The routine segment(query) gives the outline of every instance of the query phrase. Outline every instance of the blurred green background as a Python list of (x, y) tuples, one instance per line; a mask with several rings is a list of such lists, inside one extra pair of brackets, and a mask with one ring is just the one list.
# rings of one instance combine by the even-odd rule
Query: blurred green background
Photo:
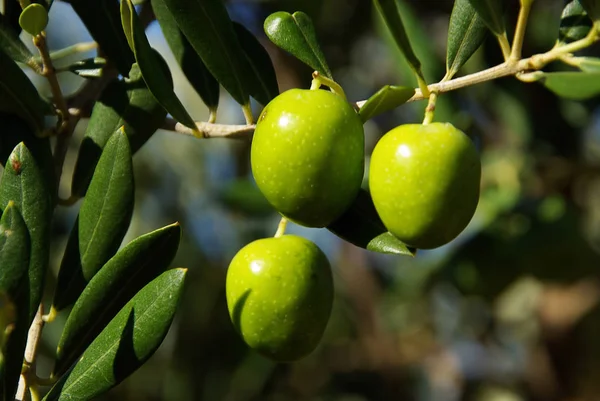
[[(321, 345), (310, 357), (293, 364), (275, 364), (251, 351), (240, 341), (229, 320), (224, 295), (225, 272), (232, 255), (251, 240), (274, 234), (279, 219), (254, 186), (249, 169), (249, 141), (220, 139), (200, 140), (161, 130), (134, 157), (137, 190), (134, 220), (125, 241), (177, 220), (183, 225), (183, 241), (174, 265), (190, 268), (184, 299), (171, 331), (154, 358), (102, 400), (234, 401), (266, 400), (363, 401), (369, 400), (440, 401), (598, 400), (600, 386), (600, 99), (581, 102), (562, 100), (540, 86), (506, 78), (440, 96), (435, 121), (449, 121), (471, 136), (481, 151), (483, 166), (482, 193), (478, 210), (467, 230), (453, 243), (433, 251), (420, 251), (415, 259), (370, 253), (345, 243), (327, 231), (290, 226), (288, 232), (300, 234), (316, 242), (326, 252), (334, 268), (336, 298), (331, 320)], [(385, 84), (412, 85), (416, 84), (399, 52), (394, 48), (369, 0), (228, 0), (229, 15), (255, 33), (272, 56), (281, 90), (310, 87), (311, 70), (267, 41), (261, 24), (271, 12), (301, 10), (313, 17), (323, 49), (336, 78), (352, 101), (364, 100)], [(447, 26), (453, 2), (449, 0), (400, 0), (404, 20), (429, 83), (444, 77)], [(525, 55), (546, 51), (556, 40), (563, 0), (536, 1), (523, 50)], [(51, 10), (48, 38), (52, 50), (91, 39), (66, 2), (56, 1)], [(177, 66), (155, 21), (146, 30), (151, 42), (171, 65), (177, 94), (195, 119), (206, 120), (208, 112)], [(402, 123), (421, 122), (425, 104), (417, 101), (365, 123), (367, 153), (386, 131)], [(58, 208), (54, 228), (53, 278), (80, 204)], [(45, 328), (39, 365), (42, 377), (48, 369), (66, 317), (65, 313)], [(462, 75), (501, 63), (501, 54), (492, 36), (461, 71)], [(245, 121), (238, 105), (223, 91), (218, 114), (219, 123), (240, 124)], [(66, 165), (60, 193), (68, 195), (72, 168), (85, 127), (84, 119), (76, 131)], [(70, 94), (84, 83), (80, 77), (61, 74), (61, 84)], [(514, 26), (519, 1), (507, 0), (509, 26)], [(42, 78), (32, 77), (44, 93), (49, 93)], [(588, 53), (599, 55), (598, 46)], [(261, 107), (254, 103), (256, 116)]]

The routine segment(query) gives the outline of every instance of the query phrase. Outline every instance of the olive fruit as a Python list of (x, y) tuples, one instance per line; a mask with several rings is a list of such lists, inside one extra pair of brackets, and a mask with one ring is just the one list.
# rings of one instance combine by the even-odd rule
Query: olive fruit
[(236, 254), (229, 267), (226, 280), (226, 296), (230, 317), (236, 330), (249, 346), (263, 355), (277, 361), (294, 361), (305, 357), (316, 348), (325, 330), (331, 311), (333, 299), (333, 282), (330, 264), (324, 254), (313, 242), (295, 235), (285, 235), (277, 238), (259, 239), (247, 245)]
[(473, 216), (479, 200), (481, 165), (478, 153), (469, 137), (449, 123), (432, 123), (427, 125), (415, 124), (400, 125), (387, 133), (377, 142), (371, 158), (369, 176), (370, 189), (375, 207), (383, 223), (392, 234), (410, 246), (423, 249), (432, 249), (448, 243), (463, 231)]
[(349, 206), (359, 191), (364, 173), (364, 134), (362, 122), (353, 108), (340, 96), (326, 90), (313, 90), (291, 89), (274, 98), (265, 108), (258, 119), (251, 147), (251, 162), (252, 172), (258, 187), (272, 206), (284, 216), (298, 224), (310, 227), (324, 227), (341, 215)]

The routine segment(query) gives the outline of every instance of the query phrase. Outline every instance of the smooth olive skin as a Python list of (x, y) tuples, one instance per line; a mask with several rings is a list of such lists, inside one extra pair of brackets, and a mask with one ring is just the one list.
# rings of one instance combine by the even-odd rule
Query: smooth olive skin
[(473, 217), (479, 198), (481, 171), (481, 164), (479, 156), (471, 140), (462, 132), (449, 123), (432, 123), (427, 125), (409, 124), (396, 127), (383, 136), (376, 145), (371, 158), (369, 176), (370, 191), (377, 211), (387, 229), (402, 241), (413, 247), (423, 249), (433, 249), (448, 243), (461, 233)]
[(259, 188), (273, 207), (284, 216), (298, 224), (309, 227), (324, 227), (341, 215), (349, 206), (359, 191), (364, 173), (364, 134), (362, 122), (352, 107), (339, 96), (328, 91), (292, 89), (279, 95), (268, 104), (259, 117), (251, 145), (251, 165), (253, 175)]
[(263, 355), (277, 361), (288, 362), (300, 359), (311, 353), (319, 344), (329, 319), (332, 307), (334, 290), (330, 264), (324, 254), (313, 242), (295, 235), (285, 235), (278, 238), (259, 239), (247, 245), (238, 252), (230, 264), (226, 280), (226, 297), (231, 320), (238, 333), (249, 346)]

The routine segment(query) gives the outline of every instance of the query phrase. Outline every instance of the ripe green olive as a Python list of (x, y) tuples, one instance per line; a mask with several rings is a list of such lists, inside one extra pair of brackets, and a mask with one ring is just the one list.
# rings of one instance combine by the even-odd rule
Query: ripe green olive
[(370, 191), (377, 211), (387, 229), (394, 235), (408, 245), (423, 249), (432, 249), (448, 243), (463, 231), (473, 216), (479, 200), (481, 165), (478, 154), (471, 140), (462, 132), (449, 123), (432, 123), (427, 125), (409, 124), (397, 127), (383, 136), (376, 145), (371, 158), (369, 176)]
[(229, 267), (226, 280), (226, 296), (230, 317), (234, 326), (243, 339), (249, 346), (263, 355), (277, 361), (294, 361), (305, 357), (316, 348), (322, 337), (330, 316), (333, 299), (333, 281), (330, 265), (325, 255), (313, 242), (295, 235), (286, 235), (276, 238), (259, 239), (247, 245), (236, 254)]
[(252, 172), (259, 188), (273, 207), (284, 216), (298, 224), (310, 227), (324, 227), (341, 215), (349, 206), (359, 191), (364, 173), (364, 134), (362, 122), (353, 108), (341, 97), (329, 91), (292, 89), (279, 95), (268, 104), (259, 117), (252, 142), (251, 153)]

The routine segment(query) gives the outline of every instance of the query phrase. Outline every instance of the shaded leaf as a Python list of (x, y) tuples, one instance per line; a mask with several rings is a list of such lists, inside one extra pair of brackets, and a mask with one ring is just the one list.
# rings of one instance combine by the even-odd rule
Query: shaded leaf
[(115, 64), (118, 70), (122, 75), (127, 76), (135, 60), (133, 53), (129, 47), (122, 28), (119, 10), (119, 2), (111, 0), (97, 0), (93, 1), (83, 0), (70, 0), (69, 2), (103, 52), (107, 55), (107, 58)]
[(590, 18), (597, 23), (600, 22), (600, 1), (598, 0), (580, 0), (583, 6), (587, 12)]
[(32, 3), (25, 7), (22, 12), (19, 19), (19, 23), (23, 30), (24, 30), (31, 35), (35, 36), (42, 32), (46, 27), (48, 23), (48, 12), (44, 6), (36, 3)]
[(4, 17), (6, 23), (17, 35), (21, 33), (21, 28), (18, 22), (19, 17), (22, 9), (19, 3), (12, 0), (2, 0), (3, 7), (3, 11), (0, 15), (0, 18)]
[(58, 311), (70, 305), (77, 299), (86, 285), (103, 265), (116, 253), (127, 230), (132, 216), (134, 199), (134, 181), (130, 145), (127, 137), (123, 130), (119, 130), (111, 136), (102, 153), (97, 165), (86, 196), (82, 204), (77, 220), (69, 238), (58, 276), (53, 305)]
[(219, 194), (219, 198), (222, 203), (234, 211), (254, 216), (265, 216), (274, 214), (275, 210), (269, 203), (255, 183), (247, 179), (238, 179), (227, 184)]
[(31, 152), (22, 141), (14, 149), (6, 163), (0, 186), (0, 209), (5, 209), (11, 200), (19, 211), (24, 220), (29, 232), (31, 243), (30, 261), (28, 271), (28, 286), (29, 302), (24, 301), (27, 305), (29, 312), (27, 326), (33, 320), (41, 299), (49, 258), (51, 216), (54, 206), (55, 194), (49, 190), (56, 185), (47, 181), (48, 169), (53, 171), (53, 166), (45, 165), (46, 160), (41, 154)]
[(365, 122), (374, 117), (385, 112), (392, 110), (405, 103), (414, 95), (415, 91), (413, 88), (404, 87), (400, 86), (386, 85), (368, 99), (362, 106), (359, 111), (359, 115), (364, 123)]
[(495, 35), (502, 35), (505, 31), (505, 21), (504, 17), (505, 7), (505, 0), (469, 0), (471, 4), (488, 27)]
[(242, 25), (234, 22), (234, 28), (239, 42), (242, 47), (244, 55), (254, 76), (248, 82), (248, 86), (250, 95), (263, 105), (267, 104), (275, 97), (279, 94), (278, 84), (274, 67), (271, 59), (268, 53), (255, 36)]
[(41, 133), (44, 129), (44, 116), (52, 113), (52, 107), (41, 98), (36, 89), (29, 79), (17, 64), (12, 60), (4, 56), (0, 52), (0, 111), (10, 112), (19, 116), (22, 118), (35, 129), (37, 134)]
[(381, 253), (414, 256), (416, 250), (407, 246), (388, 232), (378, 215), (372, 201), (370, 194), (366, 191), (361, 189), (356, 199), (347, 211), (338, 219), (326, 228), (335, 234), (339, 237), (359, 247), (372, 251)]
[(125, 32), (134, 52), (135, 58), (141, 73), (146, 84), (154, 96), (162, 105), (168, 113), (172, 115), (175, 120), (192, 129), (196, 128), (194, 121), (188, 113), (181, 102), (173, 91), (172, 79), (168, 72), (168, 67), (165, 67), (166, 63), (150, 45), (146, 36), (143, 28), (131, 0), (125, 0), (121, 2), (121, 15)]
[(425, 82), (423, 74), (421, 70), (421, 63), (413, 50), (402, 21), (398, 7), (395, 0), (374, 0), (375, 7), (383, 19), (387, 27), (395, 41), (398, 47), (402, 52), (411, 68), (420, 79)]
[(26, 280), (29, 265), (30, 249), (30, 236), (26, 225), (14, 202), (10, 201), (4, 211), (0, 220), (0, 287), (2, 315), (6, 314), (6, 308), (10, 308), (10, 316), (5, 316), (0, 325), (2, 340), (0, 344), (2, 356), (0, 360), (0, 386), (2, 399), (13, 400), (21, 370), (29, 325), (28, 318), (28, 284)]
[(292, 14), (281, 11), (272, 14), (267, 17), (264, 23), (264, 29), (267, 36), (275, 45), (288, 52), (315, 70), (328, 77), (333, 78), (331, 72), (324, 55), (320, 47), (312, 21), (308, 15), (302, 12), (298, 11)]
[(154, 353), (165, 337), (173, 319), (182, 293), (186, 269), (174, 269), (163, 273), (137, 293), (96, 338), (73, 367), (58, 381), (43, 400), (49, 401), (60, 400), (73, 400), (84, 401), (92, 399), (107, 391), (122, 381), (147, 361)]
[(106, 65), (106, 59), (99, 57), (94, 57), (74, 62), (66, 67), (64, 69), (71, 72), (84, 78), (97, 78), (101, 77), (103, 73), (103, 69)]
[(557, 72), (555, 73), (544, 73), (540, 81), (547, 88), (559, 96), (566, 98), (577, 100), (583, 100), (591, 98), (600, 94), (600, 72)]
[(592, 22), (579, 0), (572, 0), (564, 8), (561, 15), (559, 34), (559, 41), (566, 43), (569, 43), (584, 38), (589, 32), (592, 26)]
[(138, 67), (135, 63), (129, 73), (129, 79), (119, 80), (115, 79), (105, 88), (99, 99), (95, 104), (81, 146), (80, 146), (72, 180), (71, 192), (74, 197), (84, 197), (101, 154), (109, 139), (122, 125), (129, 140), (132, 154), (139, 150), (164, 122), (166, 116), (166, 112), (147, 87)]
[(164, 36), (176, 60), (180, 66), (184, 74), (194, 89), (200, 96), (209, 109), (216, 110), (219, 102), (220, 88), (218, 81), (212, 75), (187, 39), (183, 34), (163, 0), (152, 0), (152, 6)]
[(481, 45), (485, 38), (487, 31), (486, 25), (472, 6), (469, 0), (455, 0), (449, 24), (446, 61), (447, 77), (451, 79), (470, 58)]
[[(0, 13), (0, 52), (4, 52), (7, 56), (15, 61), (32, 66), (36, 66), (33, 54), (20, 39), (18, 35), (10, 25), (8, 18)], [(13, 3), (17, 3), (14, 0)]]
[(243, 59), (243, 52), (236, 38), (231, 21), (222, 0), (163, 0), (171, 15), (198, 55), (211, 73), (239, 104), (244, 105), (249, 102), (249, 96), (247, 85), (252, 76)]
[(178, 249), (181, 233), (179, 224), (173, 224), (137, 238), (131, 242), (106, 263), (90, 281), (75, 304), (70, 313), (58, 345), (56, 364), (54, 370), (54, 376), (58, 376), (68, 369), (115, 315), (129, 302), (131, 298), (147, 284), (168, 268)]

